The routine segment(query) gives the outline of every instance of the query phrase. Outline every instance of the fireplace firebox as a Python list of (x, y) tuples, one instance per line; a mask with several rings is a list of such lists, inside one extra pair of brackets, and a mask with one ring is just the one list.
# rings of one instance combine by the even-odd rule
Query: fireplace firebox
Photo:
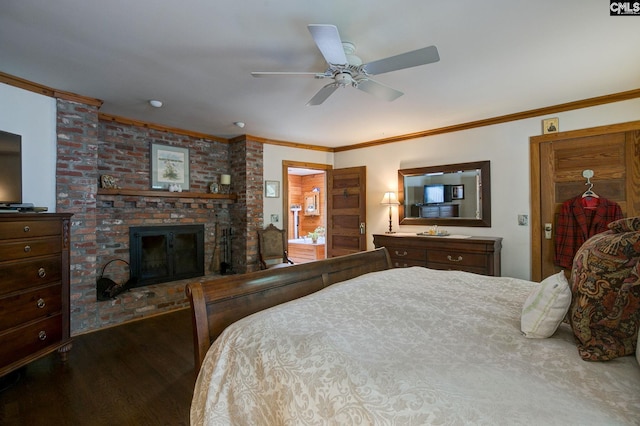
[(195, 277), (204, 275), (204, 225), (167, 225), (163, 226), (151, 226), (133, 227), (129, 228), (130, 242), (130, 268), (131, 276), (135, 282), (135, 287)]

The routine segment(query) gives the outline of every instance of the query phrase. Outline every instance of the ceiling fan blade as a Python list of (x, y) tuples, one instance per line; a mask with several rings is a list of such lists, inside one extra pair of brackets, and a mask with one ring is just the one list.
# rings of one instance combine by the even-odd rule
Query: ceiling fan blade
[(324, 73), (310, 72), (251, 72), (251, 75), (255, 77), (259, 77), (282, 76), (297, 76), (306, 77), (311, 76), (315, 78), (323, 78), (328, 77)]
[(308, 28), (315, 42), (328, 64), (341, 65), (347, 64), (347, 60), (339, 33), (337, 27), (333, 25), (321, 24), (309, 24)]
[(371, 79), (363, 79), (358, 81), (357, 88), (363, 91), (373, 95), (383, 100), (392, 101), (403, 95), (404, 93), (384, 85)]
[(326, 85), (322, 88), (307, 102), (306, 106), (316, 106), (321, 104), (340, 86), (335, 83), (331, 83)]
[(376, 75), (398, 70), (427, 64), (436, 62), (440, 60), (437, 48), (433, 46), (423, 48), (368, 63), (363, 66), (365, 71), (369, 74)]

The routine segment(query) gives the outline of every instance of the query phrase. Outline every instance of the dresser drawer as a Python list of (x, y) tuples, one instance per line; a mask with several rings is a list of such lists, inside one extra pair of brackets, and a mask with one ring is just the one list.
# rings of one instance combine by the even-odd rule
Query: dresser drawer
[(60, 221), (39, 221), (17, 220), (18, 221), (4, 222), (0, 222), (0, 239), (7, 239), (28, 238), (44, 236), (51, 236), (60, 235), (62, 231), (61, 230)]
[(0, 299), (0, 329), (6, 329), (40, 318), (48, 317), (61, 311), (62, 304), (61, 285), (55, 284), (50, 286), (6, 297)]
[(408, 267), (417, 266), (424, 267), (425, 265), (425, 261), (412, 260), (410, 259), (395, 258), (391, 258), (392, 263), (392, 267), (397, 268), (404, 268)]
[(0, 333), (0, 340), (2, 343), (0, 346), (0, 365), (7, 365), (26, 357), (34, 353), (61, 342), (62, 338), (62, 319), (60, 314), (38, 321), (27, 324), (22, 327), (13, 328)]
[(477, 274), (486, 275), (490, 275), (488, 272), (486, 267), (482, 267), (463, 265), (452, 265), (451, 263), (447, 264), (443, 263), (428, 263), (427, 267), (431, 269), (444, 270), (451, 270), (469, 272)]
[(393, 261), (406, 261), (411, 260), (423, 262), (421, 264), (423, 267), (426, 260), (426, 250), (418, 248), (391, 246), (386, 246), (387, 249)]
[[(388, 249), (393, 267), (424, 266), (433, 269), (450, 270), (458, 270), (487, 275), (500, 276), (500, 255), (502, 237), (481, 237), (451, 238), (398, 233), (394, 234), (373, 234), (375, 248), (385, 247)], [(443, 207), (451, 207), (450, 204)]]
[(7, 240), (1, 243), (0, 244), (0, 259), (4, 260), (19, 259), (44, 255), (61, 252), (61, 242), (60, 237), (55, 236), (51, 237), (45, 237), (32, 239), (16, 240)]
[(61, 254), (37, 258), (0, 263), (0, 297), (5, 294), (38, 286), (44, 285), (48, 283), (60, 282), (62, 278)]
[(434, 263), (438, 263), (447, 265), (451, 265), (451, 267), (457, 269), (462, 266), (466, 266), (486, 268), (487, 262), (487, 255), (479, 253), (470, 253), (444, 250), (440, 251), (434, 251), (428, 251), (427, 256), (428, 264)]

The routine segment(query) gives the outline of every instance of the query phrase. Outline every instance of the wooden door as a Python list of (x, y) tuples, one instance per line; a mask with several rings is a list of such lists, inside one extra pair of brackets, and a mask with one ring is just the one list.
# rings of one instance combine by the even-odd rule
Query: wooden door
[[(591, 179), (594, 191), (600, 196), (616, 202), (620, 205), (624, 216), (633, 216), (640, 215), (640, 121), (621, 125), (609, 126), (572, 132), (567, 132), (531, 138), (531, 185), (532, 209), (531, 213), (532, 261), (532, 280), (539, 281), (561, 270), (554, 263), (554, 242), (557, 217), (563, 202), (581, 194), (588, 188), (583, 174), (583, 170), (593, 170), (594, 175)], [(545, 224), (551, 224), (552, 231), (549, 239), (545, 235)]]
[(327, 220), (327, 257), (333, 257), (366, 250), (366, 166), (329, 170), (328, 175), (328, 184), (327, 193), (328, 197)]

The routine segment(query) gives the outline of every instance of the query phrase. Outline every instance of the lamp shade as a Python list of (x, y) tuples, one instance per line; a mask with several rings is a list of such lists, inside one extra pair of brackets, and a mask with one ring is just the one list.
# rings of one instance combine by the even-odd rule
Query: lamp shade
[(223, 185), (228, 185), (230, 184), (231, 176), (228, 174), (222, 174), (221, 177), (221, 182), (219, 182)]
[(399, 202), (397, 201), (396, 194), (393, 192), (386, 192), (383, 197), (382, 202), (381, 200), (380, 204), (392, 206), (390, 205), (399, 205)]

